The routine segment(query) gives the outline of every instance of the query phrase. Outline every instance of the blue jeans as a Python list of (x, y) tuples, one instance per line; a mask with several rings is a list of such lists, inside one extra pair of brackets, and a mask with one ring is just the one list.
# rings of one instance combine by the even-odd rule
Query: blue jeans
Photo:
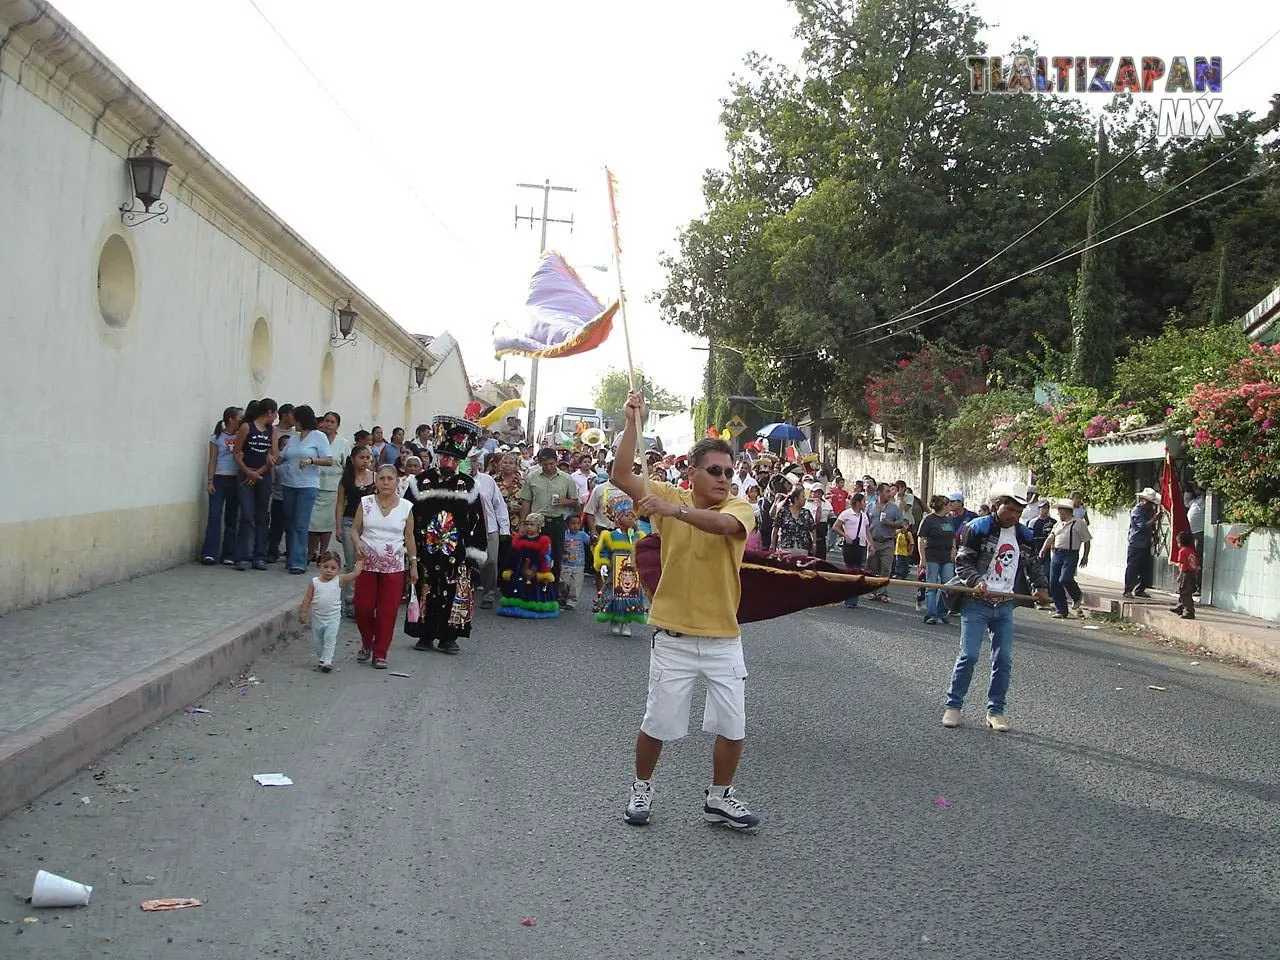
[(243, 562), (251, 561), (266, 563), (268, 516), (271, 494), (271, 484), (265, 477), (251, 485), (246, 485), (241, 478), (239, 489), (239, 532), (237, 538), (237, 560)]
[(281, 545), (285, 529), (283, 503), (283, 488), (281, 488), (281, 497), (277, 498), (273, 495), (270, 504), (267, 539), (267, 560), (272, 564), (280, 558)]
[[(349, 543), (349, 537), (354, 521), (354, 517), (342, 517), (340, 530), (342, 551), (344, 558), (344, 573), (351, 573), (357, 558), (357, 552), (355, 547)], [(341, 588), (342, 592), (344, 615), (350, 618), (354, 618), (354, 580)]]
[[(842, 555), (845, 567), (863, 569), (866, 559), (866, 546), (860, 543), (842, 542)], [(858, 597), (854, 596), (844, 602), (845, 607), (853, 609), (858, 607)]]
[(987, 713), (998, 715), (1004, 715), (1006, 696), (1011, 679), (1013, 635), (1013, 606), (1008, 603), (996, 605), (973, 599), (966, 599), (961, 610), (961, 647), (955, 663), (946, 701), (947, 708), (961, 709), (988, 631), (992, 637), (992, 671), (988, 694)]
[[(940, 589), (926, 590), (927, 605), (926, 610), (927, 615), (944, 621), (950, 618), (950, 613), (946, 606), (944, 593)], [(928, 582), (942, 584), (949, 582), (955, 576), (955, 565), (951, 561), (944, 563), (926, 562)]]
[(296, 487), (284, 486), (283, 491), (283, 511), (288, 569), (305, 570), (308, 565), (308, 555), (309, 533), (312, 509), (318, 495), (318, 487)]
[(1050, 592), (1057, 611), (1065, 616), (1068, 612), (1068, 594), (1072, 600), (1078, 601), (1082, 598), (1080, 588), (1075, 579), (1080, 555), (1078, 550), (1062, 550), (1054, 549), (1051, 554), (1050, 562), (1049, 583)]
[(1124, 576), (1124, 591), (1128, 593), (1146, 589), (1152, 585), (1154, 560), (1150, 546), (1137, 546), (1129, 545), (1127, 549), (1126, 564)]
[(239, 513), (239, 483), (237, 475), (215, 475), (213, 479), (214, 490), (209, 496), (208, 520), (200, 557), (218, 560), (236, 559), (236, 529)]

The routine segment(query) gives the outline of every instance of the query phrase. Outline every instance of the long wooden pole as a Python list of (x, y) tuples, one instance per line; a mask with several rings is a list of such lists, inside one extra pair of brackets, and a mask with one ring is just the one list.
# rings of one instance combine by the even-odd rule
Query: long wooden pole
[[(626, 299), (621, 262), (622, 253), (616, 195), (616, 181), (611, 171), (605, 167), (614, 247), (614, 262), (618, 288), (619, 310), (619, 320), (623, 335), (627, 361), (629, 388), (633, 392), (636, 387), (634, 369), (626, 310)], [(642, 440), (638, 439), (638, 444), (642, 444)]]
[[(636, 381), (626, 311), (626, 299), (622, 268), (622, 254), (616, 192), (616, 181), (611, 171), (605, 167), (612, 230), (614, 263), (618, 286), (619, 320), (623, 335), (626, 354), (629, 391), (636, 392)], [(641, 460), (641, 481), (647, 495), (649, 487), (649, 478), (644, 462), (644, 444), (643, 423), (637, 423), (636, 440), (635, 449), (627, 454), (634, 460)], [(624, 452), (619, 448), (617, 455), (621, 456)]]
[[(799, 569), (786, 570), (748, 562), (742, 566), (762, 571), (839, 581), (849, 581), (870, 582), (887, 586), (900, 586), (912, 588), (936, 589), (948, 592), (977, 595), (979, 590), (964, 585), (928, 583), (919, 581), (880, 577), (868, 574), (845, 574), (823, 571)], [(1034, 601), (1035, 597), (1013, 593), (1000, 593), (989, 591), (984, 595), (995, 600), (1015, 600)]]

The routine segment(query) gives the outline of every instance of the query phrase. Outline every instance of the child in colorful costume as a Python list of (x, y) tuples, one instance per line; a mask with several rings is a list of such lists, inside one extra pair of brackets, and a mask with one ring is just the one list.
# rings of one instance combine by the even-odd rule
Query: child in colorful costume
[(623, 494), (614, 494), (607, 502), (606, 511), (617, 526), (615, 530), (602, 530), (593, 557), (600, 587), (596, 608), (596, 620), (612, 624), (611, 631), (614, 635), (632, 636), (632, 623), (643, 623), (647, 621), (648, 604), (635, 562), (635, 547), (643, 535), (636, 531), (637, 520), (632, 501)]
[(549, 537), (541, 532), (544, 520), (541, 514), (531, 513), (526, 518), (519, 533), (513, 536), (506, 565), (501, 575), (501, 596), (497, 612), (501, 616), (531, 619), (557, 618), (560, 609), (552, 565), (552, 545)]

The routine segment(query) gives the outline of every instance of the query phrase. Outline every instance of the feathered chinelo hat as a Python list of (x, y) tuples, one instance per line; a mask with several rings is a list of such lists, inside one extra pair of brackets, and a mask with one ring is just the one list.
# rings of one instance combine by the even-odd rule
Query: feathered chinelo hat
[(453, 416), (441, 415), (433, 419), (433, 446), (437, 456), (448, 456), (460, 461), (466, 459), (472, 447), (478, 444), (479, 428), (473, 423), (465, 419)]

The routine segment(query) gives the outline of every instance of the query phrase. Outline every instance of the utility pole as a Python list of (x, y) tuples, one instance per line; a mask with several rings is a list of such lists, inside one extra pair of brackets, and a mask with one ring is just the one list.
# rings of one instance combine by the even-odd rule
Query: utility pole
[[(532, 206), (528, 215), (521, 215), (517, 203), (515, 211), (515, 224), (517, 228), (522, 220), (529, 221), (531, 230), (536, 219), (541, 221), (540, 256), (547, 248), (547, 223), (569, 224), (571, 234), (574, 223), (572, 213), (568, 220), (549, 217), (549, 199), (552, 191), (569, 192), (576, 192), (576, 188), (553, 185), (548, 177), (543, 184), (518, 183), (516, 187), (543, 191), (543, 207), (541, 217), (535, 217)], [(537, 400), (539, 359), (535, 357), (531, 362), (531, 369), (529, 386), (528, 423), (528, 439), (530, 443), (536, 443), (537, 433)]]

